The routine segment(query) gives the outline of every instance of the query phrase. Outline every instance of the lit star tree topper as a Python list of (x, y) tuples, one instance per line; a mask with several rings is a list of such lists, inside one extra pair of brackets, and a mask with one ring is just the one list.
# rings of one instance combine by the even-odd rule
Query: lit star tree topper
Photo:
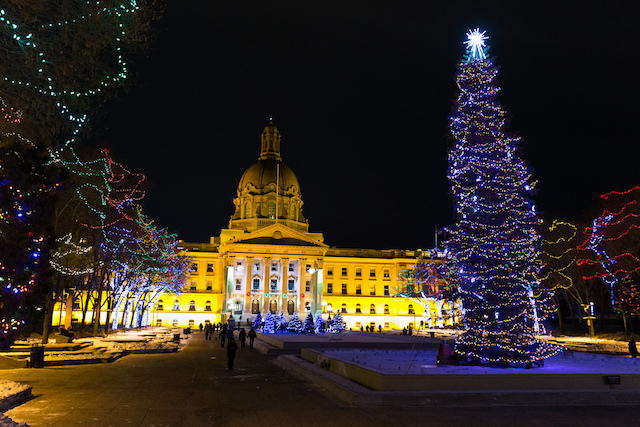
[(462, 360), (475, 364), (524, 367), (555, 353), (556, 349), (537, 339), (535, 335), (541, 332), (548, 298), (539, 285), (535, 275), (540, 267), (538, 261), (540, 238), (536, 230), (539, 224), (532, 197), (535, 184), (527, 165), (519, 156), (520, 138), (507, 133), (506, 112), (496, 99), (500, 89), (497, 82), (498, 71), (484, 48), (485, 33), (477, 29), (469, 32), (465, 58), (459, 65), (457, 83), (460, 90), (450, 118), (450, 127), (456, 142), (449, 156), (449, 178), (456, 208), (457, 222), (449, 231), (450, 239), (447, 243), (450, 256), (448, 279), (450, 283), (458, 287), (465, 312), (463, 323), (467, 330), (456, 339), (456, 352)]

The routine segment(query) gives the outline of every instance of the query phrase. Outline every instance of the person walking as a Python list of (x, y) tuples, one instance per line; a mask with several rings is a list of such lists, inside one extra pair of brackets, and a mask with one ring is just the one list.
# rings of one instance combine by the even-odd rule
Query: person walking
[(633, 358), (636, 358), (638, 354), (638, 351), (636, 346), (636, 342), (634, 338), (632, 337), (629, 342), (628, 344), (629, 348), (629, 352)]
[(233, 336), (230, 336), (228, 342), (227, 346), (228, 368), (230, 370), (232, 370), (234, 361), (238, 347)]
[(227, 338), (226, 324), (223, 326), (219, 335), (221, 342), (221, 347), (223, 347), (224, 349), (225, 344), (226, 336)]
[(250, 348), (253, 348), (254, 340), (255, 339), (257, 335), (253, 327), (252, 326), (248, 334), (249, 340)]
[(244, 328), (241, 328), (241, 329), (238, 336), (240, 343), (240, 348), (245, 348), (246, 334), (246, 332)]

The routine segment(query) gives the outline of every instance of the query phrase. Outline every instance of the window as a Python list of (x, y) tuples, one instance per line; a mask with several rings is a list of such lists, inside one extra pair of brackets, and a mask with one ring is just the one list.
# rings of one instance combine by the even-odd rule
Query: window
[(270, 292), (277, 292), (277, 279), (271, 279), (270, 286)]
[(211, 311), (211, 301), (206, 301), (205, 304), (205, 311)]
[(383, 273), (383, 277), (387, 279), (390, 278), (390, 273), (389, 269), (384, 269)]
[(348, 273), (347, 267), (342, 267), (341, 274), (344, 278), (345, 277), (349, 274)]
[(290, 272), (294, 272), (295, 270), (294, 271), (295, 267), (295, 264), (293, 263), (289, 263), (288, 267), (288, 271)]
[(388, 303), (387, 305), (386, 303), (384, 306), (384, 314), (390, 314), (389, 307)]
[(255, 264), (254, 265), (254, 270), (256, 271), (260, 271), (260, 265), (261, 264), (257, 263)]
[(356, 313), (361, 313), (361, 306), (360, 304), (356, 304), (355, 314)]
[(211, 292), (212, 290), (212, 282), (209, 280), (207, 280), (206, 283), (206, 291)]
[(327, 267), (327, 276), (329, 277), (333, 277), (333, 267)]
[(374, 332), (375, 330), (376, 325), (375, 322), (370, 322), (370, 324), (369, 324), (371, 332)]
[(175, 300), (174, 302), (173, 309), (174, 311), (178, 311), (180, 310), (179, 305), (179, 300)]
[(374, 284), (370, 284), (370, 295), (375, 296), (376, 294), (376, 285)]
[(236, 279), (235, 290), (238, 291), (242, 290), (242, 280), (240, 279)]
[(375, 304), (371, 304), (370, 307), (370, 314), (376, 314), (376, 309)]
[(178, 324), (178, 319), (173, 319), (172, 324), (175, 327), (177, 327), (179, 323)]
[(189, 327), (193, 327), (195, 326), (195, 322), (194, 319), (189, 319), (188, 321)]
[(415, 312), (412, 304), (409, 304), (408, 307), (408, 314), (415, 314)]
[(253, 299), (252, 302), (251, 308), (252, 314), (258, 314), (260, 311), (260, 303), (258, 299)]
[(194, 300), (191, 300), (189, 306), (189, 311), (195, 311), (196, 309), (195, 304), (196, 304)]
[(305, 284), (305, 292), (310, 293), (311, 291), (311, 283), (310, 281), (306, 281)]
[(276, 217), (276, 205), (275, 201), (269, 201), (268, 204), (268, 215), (267, 215), (269, 219), (275, 219)]
[(344, 283), (342, 285), (342, 295), (347, 295), (347, 285), (348, 284)]
[(357, 267), (355, 271), (355, 276), (358, 277), (362, 277), (362, 269), (359, 267)]
[(356, 328), (359, 329), (361, 328), (361, 322), (356, 322)]
[(197, 273), (198, 271), (198, 264), (195, 262), (194, 261), (191, 265), (191, 272), (193, 273)]
[(254, 291), (258, 291), (260, 288), (260, 279), (256, 277), (254, 278), (253, 279), (253, 284), (252, 288)]
[(385, 322), (384, 325), (384, 329), (389, 329), (389, 322)]
[(333, 284), (331, 283), (327, 283), (327, 292), (328, 294), (332, 294), (333, 292)]
[(356, 295), (360, 295), (362, 294), (361, 285), (362, 284), (357, 284), (356, 287)]
[(289, 315), (293, 315), (295, 311), (295, 301), (291, 300), (290, 299), (287, 303), (287, 311)]
[(385, 296), (389, 296), (389, 285), (384, 285), (384, 294)]
[(194, 280), (193, 279), (190, 283), (190, 292), (196, 292), (197, 288), (196, 281)]
[(295, 280), (293, 279), (288, 279), (288, 290), (289, 292), (293, 292), (295, 288)]
[(156, 321), (156, 326), (160, 326), (158, 327), (162, 326), (162, 319), (159, 319), (159, 317)]
[(347, 311), (347, 305), (343, 303), (341, 307), (341, 313), (345, 313), (346, 315)]
[(206, 272), (209, 273), (213, 273), (214, 271), (214, 264), (212, 263), (207, 263)]
[(311, 268), (311, 264), (306, 264), (305, 268), (305, 272), (308, 273), (309, 273)]
[(277, 311), (278, 305), (276, 300), (271, 300), (269, 304), (269, 311), (273, 314), (275, 314)]
[(310, 312), (311, 310), (311, 304), (310, 302), (306, 302), (305, 305), (305, 310), (306, 312)]
[(158, 300), (157, 306), (157, 310), (162, 311), (164, 308), (163, 304), (163, 300)]
[(370, 278), (375, 278), (376, 276), (376, 272), (375, 268), (370, 268), (370, 274), (369, 272)]
[(276, 262), (273, 262), (271, 265), (271, 271), (273, 272), (277, 272), (278, 270), (278, 266)]

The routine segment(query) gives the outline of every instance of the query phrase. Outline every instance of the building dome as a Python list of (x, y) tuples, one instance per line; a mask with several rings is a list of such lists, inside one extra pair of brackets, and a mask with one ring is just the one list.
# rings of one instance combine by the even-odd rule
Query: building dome
[(229, 228), (251, 231), (279, 222), (298, 230), (308, 232), (308, 224), (302, 214), (302, 204), (300, 186), (297, 177), (290, 168), (283, 163), (280, 154), (280, 141), (281, 137), (277, 128), (271, 121), (265, 128), (261, 137), (261, 152), (257, 162), (252, 165), (245, 171), (240, 180), (237, 189), (237, 196), (234, 200), (235, 212), (230, 221)]

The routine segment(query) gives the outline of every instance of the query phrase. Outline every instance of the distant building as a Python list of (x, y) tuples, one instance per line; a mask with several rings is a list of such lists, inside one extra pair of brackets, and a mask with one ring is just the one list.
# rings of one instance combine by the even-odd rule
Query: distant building
[[(422, 305), (406, 299), (392, 297), (399, 289), (398, 275), (403, 270), (414, 266), (421, 252), (413, 250), (341, 249), (325, 245), (322, 233), (309, 232), (309, 224), (302, 212), (303, 202), (299, 182), (292, 170), (283, 163), (280, 153), (281, 136), (276, 126), (269, 122), (262, 133), (260, 155), (257, 162), (250, 166), (241, 177), (234, 200), (235, 210), (226, 229), (206, 243), (181, 242), (185, 253), (193, 259), (190, 276), (181, 295), (165, 293), (160, 296), (151, 313), (150, 323), (159, 326), (193, 327), (202, 324), (224, 322), (231, 316), (243, 326), (260, 312), (264, 317), (268, 311), (279, 314), (282, 310), (288, 318), (296, 312), (302, 319), (309, 311), (315, 314), (323, 313), (325, 320), (339, 310), (348, 328), (357, 329), (371, 327), (387, 329), (395, 328), (427, 326), (427, 318), (434, 319), (434, 326), (451, 324), (457, 315), (445, 300), (429, 302), (429, 317)], [(70, 302), (66, 302), (66, 317), (70, 314)], [(65, 313), (58, 313), (61, 322)]]

